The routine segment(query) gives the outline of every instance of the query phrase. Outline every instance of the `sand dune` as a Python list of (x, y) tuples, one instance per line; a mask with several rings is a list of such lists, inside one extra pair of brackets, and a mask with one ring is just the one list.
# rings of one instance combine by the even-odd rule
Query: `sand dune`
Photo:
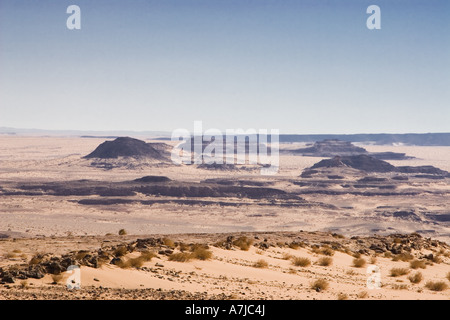
[[(234, 299), (404, 299), (448, 299), (450, 290), (433, 291), (424, 286), (428, 281), (443, 282), (450, 284), (446, 278), (450, 262), (450, 247), (442, 243), (435, 246), (425, 246), (419, 250), (412, 250), (411, 254), (416, 258), (432, 253), (439, 255), (441, 261), (420, 260), (428, 263), (425, 269), (410, 269), (410, 261), (393, 261), (394, 255), (387, 256), (370, 250), (361, 256), (368, 264), (360, 269), (353, 266), (354, 255), (358, 250), (358, 239), (354, 240), (334, 237), (330, 234), (300, 232), (296, 233), (234, 234), (234, 240), (245, 235), (255, 243), (247, 252), (234, 246), (229, 250), (219, 247), (212, 246), (211, 242), (224, 239), (230, 235), (176, 235), (172, 238), (178, 243), (191, 240), (195, 243), (208, 244), (213, 257), (204, 261), (195, 259), (187, 262), (170, 261), (168, 256), (159, 254), (150, 261), (146, 262), (138, 268), (123, 268), (107, 263), (97, 268), (81, 266), (81, 290), (65, 290), (65, 282), (69, 275), (64, 274), (57, 284), (52, 284), (53, 280), (49, 274), (40, 279), (17, 280), (6, 289), (0, 286), (0, 297), (5, 298), (30, 297), (42, 298), (55, 292), (63, 291), (63, 298), (83, 298), (136, 299), (160, 298), (155, 292), (165, 293), (168, 299), (176, 293), (182, 297)], [(33, 251), (27, 244), (39, 245), (40, 251), (50, 249), (51, 239), (27, 240), (23, 239), (18, 242), (8, 241), (0, 242), (0, 249), (11, 252), (12, 248), (23, 248), (22, 256)], [(381, 269), (381, 289), (371, 289), (367, 287), (367, 266), (371, 263)], [(60, 244), (60, 253), (65, 249), (79, 249), (89, 246), (93, 251), (93, 242), (87, 237), (77, 239), (79, 244), (77, 248), (70, 247), (75, 239), (57, 238), (52, 241)], [(331, 248), (323, 243), (342, 243), (339, 250), (328, 250), (328, 256), (321, 254), (319, 247)], [(330, 285), (326, 289), (319, 291), (311, 287), (312, 283), (318, 279), (323, 279)], [(309, 258), (312, 264), (304, 267), (294, 265), (291, 257)], [(128, 243), (113, 236), (101, 238), (103, 245), (114, 243)], [(390, 273), (392, 268), (403, 268), (409, 270), (407, 275), (392, 277)], [(408, 276), (420, 271), (424, 279), (418, 284), (411, 283)], [(330, 258), (332, 262), (329, 266), (321, 266), (318, 262), (325, 257)], [(126, 255), (123, 259), (139, 257), (139, 250)], [(261, 259), (268, 265), (259, 269), (254, 264)], [(293, 243), (304, 243), (298, 248), (288, 248)], [(269, 248), (259, 248), (260, 243), (266, 243)], [(9, 264), (21, 262), (11, 258)], [(9, 263), (2, 261), (3, 269)], [(388, 242), (397, 240), (393, 236)], [(159, 251), (158, 247), (148, 249)], [(427, 243), (419, 239), (417, 243)], [(417, 240), (409, 240), (411, 245)]]

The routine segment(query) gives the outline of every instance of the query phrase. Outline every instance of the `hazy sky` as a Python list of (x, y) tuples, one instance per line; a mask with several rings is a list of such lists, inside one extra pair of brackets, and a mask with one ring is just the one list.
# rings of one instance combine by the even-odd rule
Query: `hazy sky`
[[(170, 131), (176, 128), (193, 129), (193, 120), (202, 120), (204, 128), (280, 129), (281, 133), (315, 133), (450, 132), (450, 0), (412, 0), (314, 0), (308, 1), (270, 0), (88, 0), (28, 0), (0, 0), (0, 126), (24, 128), (96, 130), (159, 130)], [(81, 30), (70, 30), (66, 28), (67, 6), (75, 4), (81, 8)], [(368, 30), (366, 8), (373, 3), (381, 8), (381, 30)]]

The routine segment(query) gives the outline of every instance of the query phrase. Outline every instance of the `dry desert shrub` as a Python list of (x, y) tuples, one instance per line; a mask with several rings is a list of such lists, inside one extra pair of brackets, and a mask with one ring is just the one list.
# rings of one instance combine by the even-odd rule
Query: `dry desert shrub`
[(89, 251), (81, 250), (80, 251), (79, 250), (75, 256), (75, 259), (80, 260), (84, 259), (86, 256), (87, 255), (89, 254)]
[(295, 250), (299, 248), (300, 246), (298, 243), (292, 242), (287, 246), (290, 248)]
[(312, 247), (311, 250), (313, 253), (320, 254), (328, 256), (333, 256), (335, 251), (331, 248), (329, 246), (325, 245), (321, 247), (319, 247), (316, 245)]
[(281, 248), (284, 248), (287, 244), (283, 242), (279, 241), (275, 243), (277, 244), (276, 245)]
[(170, 255), (169, 254), (168, 260), (170, 261), (183, 262), (187, 262), (187, 261), (191, 260), (192, 256), (191, 253), (184, 252), (180, 252), (178, 253), (174, 253)]
[(115, 249), (113, 253), (115, 257), (120, 257), (125, 255), (128, 251), (127, 247), (123, 245), (119, 246)]
[(343, 247), (343, 248), (338, 251), (340, 251), (346, 254), (351, 255), (352, 255), (352, 251), (348, 248), (347, 247)]
[(333, 256), (335, 252), (333, 249), (328, 246), (323, 246), (320, 250), (320, 254), (328, 256)]
[(182, 252), (190, 250), (190, 246), (186, 244), (181, 242), (180, 244), (179, 242), (179, 250)]
[(293, 257), (292, 260), (292, 264), (298, 267), (307, 267), (307, 266), (311, 265), (311, 260), (309, 258), (301, 257)]
[(363, 258), (355, 258), (353, 261), (353, 266), (357, 268), (361, 268), (365, 266), (366, 264), (366, 260)]
[(109, 263), (111, 259), (110, 258), (110, 257), (106, 255), (104, 256), (99, 256), (97, 259), (97, 265), (98, 267), (102, 267), (104, 265)]
[(163, 238), (162, 240), (164, 245), (165, 245), (171, 248), (175, 248), (175, 244), (173, 240), (169, 238)]
[(268, 267), (268, 263), (265, 260), (261, 259), (257, 261), (253, 264), (253, 267), (258, 268), (266, 268)]
[(446, 277), (448, 280), (449, 282), (450, 280), (450, 273), (449, 271), (446, 275)]
[(417, 272), (413, 274), (408, 277), (408, 279), (409, 279), (411, 283), (416, 284), (420, 283), (423, 279), (423, 276), (421, 272)]
[(198, 249), (200, 248), (203, 249), (209, 249), (209, 246), (206, 244), (202, 244), (196, 243), (194, 244), (190, 244), (190, 251), (193, 252)]
[(436, 255), (430, 260), (433, 262), (437, 264), (441, 263), (442, 262), (442, 258), (438, 255)]
[(378, 259), (374, 256), (373, 255), (370, 259), (370, 264), (376, 264), (377, 260)]
[(422, 268), (420, 269), (425, 269), (426, 267), (425, 261), (419, 260), (416, 259), (416, 260), (411, 261), (410, 264), (410, 268), (415, 269)]
[(318, 245), (314, 245), (312, 246), (311, 247), (311, 252), (313, 253), (320, 254), (320, 247)]
[(40, 263), (41, 262), (42, 262), (44, 254), (38, 253), (36, 253), (30, 260), (28, 264), (31, 265), (36, 265)]
[(291, 274), (297, 274), (297, 270), (293, 268), (289, 268), (289, 269), (288, 273)]
[(353, 269), (349, 269), (351, 270), (348, 270), (347, 269), (346, 274), (349, 275), (353, 276), (357, 274)]
[(284, 260), (289, 260), (293, 258), (293, 257), (292, 255), (287, 253), (283, 253), (282, 258)]
[(405, 290), (409, 287), (405, 284), (394, 284), (390, 286), (392, 287), (391, 288), (395, 290)]
[(369, 296), (367, 291), (362, 291), (358, 293), (357, 297), (360, 299), (365, 299), (369, 297), (367, 296)]
[(204, 245), (199, 245), (195, 246), (191, 246), (190, 250), (192, 250), (192, 252), (183, 252), (175, 253), (171, 254), (168, 258), (169, 261), (186, 262), (190, 261), (191, 259), (206, 260), (211, 259), (213, 255), (211, 251), (207, 249), (208, 247)]
[(297, 249), (301, 247), (303, 248), (305, 245), (305, 243), (303, 242), (296, 242), (294, 241), (289, 244), (289, 248), (297, 250), (295, 249)]
[(234, 245), (238, 247), (242, 250), (244, 251), (248, 251), (253, 243), (253, 239), (251, 239), (245, 236), (241, 236), (243, 237), (239, 237), (237, 240), (233, 241), (233, 245)]
[(432, 281), (428, 281), (424, 286), (430, 290), (435, 291), (443, 291), (447, 289), (448, 287), (448, 286), (445, 282), (441, 281), (434, 282)]
[(392, 268), (390, 271), (391, 278), (392, 277), (396, 277), (408, 274), (409, 273), (409, 269), (403, 268)]
[(28, 284), (27, 280), (22, 280), (20, 283), (20, 288), (23, 289), (27, 289), (29, 288), (29, 284)]
[(127, 260), (123, 261), (124, 260), (120, 260), (117, 264), (120, 268), (134, 268), (138, 269), (142, 267), (145, 262), (151, 261), (152, 258), (156, 256), (156, 254), (152, 252), (145, 251), (141, 253), (141, 255), (135, 258), (131, 258)]
[(339, 293), (337, 297), (337, 300), (348, 300), (348, 295), (344, 293)]
[(212, 258), (212, 251), (205, 249), (207, 248), (202, 247), (198, 247), (191, 253), (191, 257), (194, 259), (203, 260), (207, 260)]
[(414, 258), (412, 254), (408, 253), (402, 253), (395, 255), (392, 259), (392, 261), (400, 261), (407, 262), (413, 259)]
[(17, 257), (16, 253), (12, 252), (9, 252), (7, 253), (3, 256), (7, 259), (17, 258), (15, 257)]
[(332, 258), (328, 257), (320, 257), (322, 258), (318, 259), (317, 264), (321, 266), (330, 266), (332, 264), (333, 260)]
[(120, 236), (126, 235), (127, 233), (125, 229), (120, 229), (118, 233)]
[(116, 260), (112, 263), (115, 263), (113, 264), (121, 268), (127, 268), (131, 266), (129, 264), (128, 261), (124, 260), (123, 258), (118, 258), (120, 259)]
[(52, 274), (51, 277), (53, 281), (52, 284), (56, 284), (55, 285), (61, 282), (61, 281), (63, 277), (63, 275), (61, 274)]
[(145, 251), (141, 252), (141, 254), (140, 258), (144, 260), (146, 262), (151, 261), (152, 258), (156, 257), (156, 254), (154, 252), (148, 251)]
[(329, 283), (324, 279), (318, 279), (311, 284), (311, 288), (317, 291), (318, 292), (324, 291), (325, 290), (329, 287)]
[(132, 258), (127, 261), (126, 264), (127, 267), (130, 267), (138, 269), (142, 267), (145, 261), (140, 257), (136, 257), (138, 258)]

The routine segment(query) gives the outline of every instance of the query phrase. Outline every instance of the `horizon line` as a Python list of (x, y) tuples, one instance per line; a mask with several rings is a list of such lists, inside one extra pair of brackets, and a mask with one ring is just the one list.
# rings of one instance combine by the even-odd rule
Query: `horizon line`
[[(92, 130), (94, 129), (53, 129), (31, 128), (20, 128), (14, 127), (0, 126), (0, 134), (14, 135), (15, 134), (47, 132), (50, 133), (71, 133), (75, 134), (90, 133), (99, 133), (103, 134), (108, 133), (123, 133), (146, 134), (165, 134), (170, 135), (174, 131), (164, 130), (144, 130), (122, 129)], [(350, 133), (281, 133), (278, 135), (347, 135), (406, 135), (419, 134), (423, 135), (428, 134), (450, 134), (450, 131), (446, 132), (433, 132), (430, 131), (426, 132), (370, 132), (362, 133), (364, 132)], [(222, 130), (218, 130), (221, 131), (226, 131)]]

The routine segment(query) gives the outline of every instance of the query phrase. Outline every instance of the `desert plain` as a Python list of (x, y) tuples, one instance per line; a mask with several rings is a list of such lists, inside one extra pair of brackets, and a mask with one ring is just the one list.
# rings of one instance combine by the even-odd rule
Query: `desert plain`
[[(450, 299), (450, 271), (450, 177), (429, 174), (361, 171), (344, 165), (310, 168), (326, 158), (304, 156), (281, 152), (279, 173), (264, 177), (257, 168), (246, 165), (234, 168), (202, 168), (195, 165), (175, 165), (169, 161), (128, 158), (94, 160), (84, 157), (109, 138), (92, 137), (14, 136), (2, 135), (0, 139), (0, 299), (350, 299)], [(412, 157), (404, 160), (385, 160), (393, 166), (431, 166), (450, 172), (450, 147), (426, 146), (359, 145), (370, 152), (400, 152)], [(68, 265), (79, 265), (81, 269), (81, 289), (70, 290), (66, 286)], [(367, 287), (368, 266), (378, 266), (381, 282), (378, 288)], [(305, 143), (280, 145), (281, 151), (302, 148)], [(174, 144), (169, 141), (154, 140), (141, 137), (145, 142)]]

